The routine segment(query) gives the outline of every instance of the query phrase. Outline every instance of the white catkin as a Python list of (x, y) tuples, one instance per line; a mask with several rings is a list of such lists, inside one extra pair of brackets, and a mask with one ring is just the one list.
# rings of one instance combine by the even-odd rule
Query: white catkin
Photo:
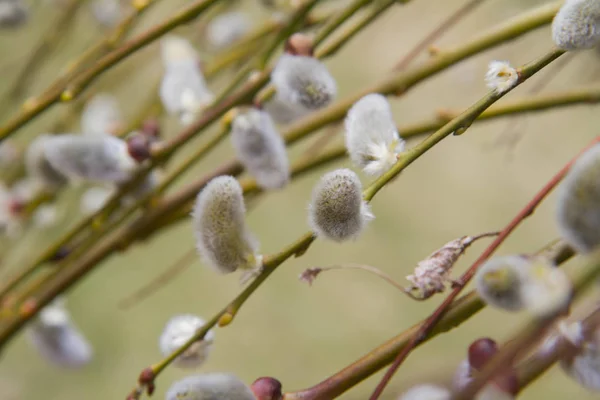
[(195, 60), (181, 60), (170, 62), (166, 67), (159, 89), (159, 94), (163, 105), (169, 114), (177, 116), (182, 124), (186, 125), (192, 122), (196, 115), (205, 107), (210, 104), (214, 97), (208, 88), (197, 61)]
[(257, 253), (258, 243), (246, 226), (245, 219), (245, 207), (242, 189), (236, 179), (230, 176), (222, 176), (212, 179), (197, 196), (192, 216), (197, 249), (202, 258), (216, 271), (224, 274), (234, 272), (239, 268), (252, 269), (260, 267), (260, 257)]
[(85, 191), (82, 195), (80, 199), (80, 210), (82, 214), (89, 215), (93, 214), (100, 210), (107, 202), (115, 192), (115, 188), (97, 187), (91, 187)]
[(81, 116), (81, 127), (83, 135), (98, 136), (110, 134), (114, 134), (123, 125), (123, 118), (120, 111), (117, 99), (113, 96), (107, 93), (103, 93), (95, 96), (87, 102)]
[(339, 169), (328, 173), (323, 176), (313, 190), (312, 199), (309, 209), (309, 225), (317, 236), (340, 242), (358, 237), (370, 220), (374, 218), (367, 203), (362, 199), (362, 186), (359, 178), (354, 172), (348, 169)]
[(54, 303), (45, 307), (30, 325), (27, 330), (29, 340), (33, 347), (46, 359), (50, 362), (58, 366), (66, 368), (79, 368), (84, 366), (92, 360), (93, 352), (91, 346), (82, 334), (71, 322), (68, 313), (60, 303)]
[(560, 234), (565, 240), (579, 252), (588, 253), (600, 246), (600, 145), (595, 145), (578, 158), (557, 189), (557, 212), (556, 219)]
[(315, 58), (307, 56), (295, 55), (284, 53), (280, 57), (271, 74), (271, 80), (277, 92), (280, 99), (290, 104), (300, 106), (307, 110), (314, 110), (325, 107), (335, 98), (337, 92), (337, 88), (335, 80), (322, 62)]
[(95, 0), (90, 5), (91, 11), (94, 18), (100, 25), (106, 28), (115, 27), (122, 19), (124, 10), (120, 0)]
[(590, 334), (590, 338), (581, 343), (578, 350), (575, 355), (561, 360), (560, 365), (564, 372), (585, 388), (596, 392), (600, 392), (600, 328)]
[(50, 142), (55, 136), (47, 134), (42, 134), (35, 138), (28, 147), (25, 154), (25, 163), (27, 174), (41, 185), (50, 189), (57, 189), (65, 185), (68, 181), (67, 177), (53, 166), (48, 160), (46, 152)]
[(555, 44), (560, 48), (566, 50), (588, 49), (597, 45), (600, 41), (600, 1), (596, 0), (567, 0), (558, 12), (555, 17), (552, 24), (552, 37)]
[(379, 94), (368, 94), (355, 103), (349, 110), (345, 120), (345, 139), (346, 147), (352, 161), (370, 175), (379, 176), (388, 170), (397, 160), (397, 155), (404, 150), (404, 141), (400, 138), (394, 122), (390, 106), (386, 98)]
[(566, 308), (569, 303), (571, 298), (572, 286), (570, 281), (566, 274), (563, 270), (549, 264), (540, 259), (538, 260), (533, 260), (527, 270), (529, 277), (525, 285), (522, 286), (522, 298), (525, 309), (532, 314), (539, 317), (543, 317), (550, 316)]
[(479, 268), (474, 278), (477, 291), (481, 298), (489, 305), (509, 311), (520, 311), (524, 306), (524, 301), (522, 297), (522, 288), (526, 283), (527, 279), (527, 270), (530, 266), (528, 261), (524, 257), (516, 256), (505, 256), (491, 259)]
[(28, 20), (29, 14), (28, 9), (22, 0), (0, 0), (0, 29), (8, 28), (9, 29), (18, 27), (24, 24)]
[[(176, 316), (170, 319), (166, 325), (159, 339), (159, 345), (161, 353), (166, 357), (182, 346), (203, 326), (205, 322), (202, 318), (193, 315), (186, 314)], [(204, 363), (208, 356), (214, 339), (214, 332), (210, 329), (201, 341), (196, 342), (187, 349), (174, 361), (174, 365), (183, 368), (195, 368)]]
[(174, 383), (168, 390), (166, 394), (166, 400), (257, 400), (248, 386), (246, 386), (243, 382), (233, 375), (220, 373), (210, 373), (212, 374), (193, 375), (185, 378)]
[(285, 144), (281, 136), (276, 130), (269, 114), (263, 111), (255, 109), (250, 109), (246, 113), (238, 115), (232, 122), (231, 136), (232, 144), (238, 158), (251, 175), (255, 178), (259, 186), (264, 189), (276, 189), (281, 188), (289, 182), (290, 174), (289, 164)]
[(507, 61), (491, 61), (488, 66), (488, 70), (485, 77), (486, 85), (497, 93), (501, 94), (509, 90), (517, 84), (519, 77), (515, 68), (511, 67)]
[(447, 389), (443, 387), (431, 384), (421, 384), (411, 388), (400, 396), (398, 400), (449, 400), (451, 397), (451, 392)]
[(301, 106), (300, 106), (282, 101), (277, 92), (273, 97), (273, 98), (266, 102), (263, 109), (268, 113), (277, 124), (288, 124), (309, 114), (310, 111)]
[(175, 35), (167, 35), (161, 39), (160, 43), (161, 49), (161, 56), (164, 68), (166, 68), (171, 65), (184, 61), (192, 61), (198, 63), (199, 61), (199, 57), (197, 52), (189, 41), (182, 37)]
[(59, 172), (75, 181), (103, 182), (114, 183), (123, 182), (130, 178), (137, 166), (136, 161), (129, 155), (126, 142), (118, 138), (109, 135), (99, 136), (83, 136), (72, 134), (54, 136), (48, 143), (44, 152), (50, 164)]
[(206, 36), (209, 44), (216, 49), (221, 49), (233, 44), (245, 35), (251, 29), (252, 25), (251, 21), (245, 13), (235, 11), (233, 12), (228, 12), (220, 15), (211, 20), (206, 29)]

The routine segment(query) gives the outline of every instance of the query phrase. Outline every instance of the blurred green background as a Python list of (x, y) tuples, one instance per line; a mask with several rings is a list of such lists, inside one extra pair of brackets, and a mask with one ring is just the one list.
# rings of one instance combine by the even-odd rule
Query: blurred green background
[[(402, 282), (419, 260), (455, 237), (500, 229), (560, 167), (596, 134), (600, 119), (595, 106), (578, 106), (520, 117), (475, 124), (464, 136), (450, 137), (426, 154), (379, 194), (371, 206), (376, 218), (359, 240), (342, 245), (318, 240), (303, 257), (286, 262), (249, 301), (229, 328), (217, 329), (213, 352), (199, 372), (228, 371), (248, 382), (265, 375), (279, 378), (288, 392), (315, 384), (428, 315), (442, 301), (442, 295), (417, 304), (382, 281), (359, 271), (340, 271), (324, 274), (310, 287), (297, 279), (305, 268), (351, 262), (377, 266)], [(89, 367), (74, 372), (57, 369), (39, 357), (20, 334), (5, 349), (0, 360), (0, 400), (62, 399), (123, 399), (134, 386), (140, 369), (159, 360), (158, 338), (167, 320), (175, 314), (190, 313), (209, 318), (240, 291), (238, 276), (218, 276), (197, 261), (173, 283), (126, 312), (117, 308), (118, 301), (159, 273), (193, 247), (191, 225), (184, 223), (109, 259), (73, 289), (67, 298), (75, 321), (93, 345), (96, 357)], [(417, 0), (393, 8), (326, 63), (339, 81), (339, 98), (363, 89), (387, 74), (394, 64), (465, 0)], [(391, 99), (397, 123), (406, 124), (433, 117), (436, 108), (465, 108), (487, 92), (483, 78), (489, 60), (507, 60), (518, 66), (544, 53), (551, 45), (549, 25), (514, 41), (471, 58), (422, 83), (400, 99)], [(449, 382), (470, 341), (486, 335), (503, 342), (521, 325), (523, 318), (487, 309), (468, 322), (415, 351), (394, 378), (383, 399), (394, 399), (410, 385), (423, 382)], [(253, 205), (248, 220), (266, 255), (277, 251), (307, 231), (306, 211), (311, 189), (324, 169), (294, 181), (287, 189), (264, 196)], [(55, 25), (61, 8), (52, 1), (32, 1), (32, 19), (20, 30), (0, 31), (0, 122), (16, 112), (18, 103), (6, 101), (6, 92), (42, 34)], [(104, 75), (94, 87), (117, 95), (127, 116), (133, 116), (162, 70), (156, 43)], [(56, 77), (62, 67), (102, 35), (87, 6), (83, 5), (68, 36), (45, 62), (26, 93), (37, 94)], [(489, 0), (435, 43), (442, 49), (468, 40), (486, 29), (543, 1)], [(499, 254), (534, 251), (558, 235), (554, 221), (554, 199), (552, 195), (499, 250)], [(522, 399), (597, 399), (554, 368), (522, 394)], [(580, 53), (553, 79), (546, 91), (558, 91), (598, 81), (598, 54), (592, 51)], [(51, 230), (33, 233), (10, 245), (18, 252), (0, 271), (7, 276), (68, 226), (66, 222)], [(186, 1), (163, 0), (150, 10), (137, 28), (138, 32), (165, 18)], [(201, 176), (233, 155), (228, 140), (181, 182)], [(21, 131), (20, 140), (44, 132), (65, 109), (60, 105)], [(155, 398), (161, 399), (172, 381), (191, 373), (170, 367), (158, 380)], [(340, 398), (349, 400), (365, 400), (381, 377), (379, 373)], [(470, 248), (453, 273), (457, 276), (486, 245), (483, 240)], [(252, 1), (241, 2), (257, 26), (269, 15)], [(551, 71), (545, 71), (509, 95), (508, 100), (523, 96)], [(164, 118), (163, 127), (168, 138), (180, 130), (175, 120)], [(67, 220), (78, 216), (72, 205), (65, 210)], [(309, 141), (292, 150), (291, 155), (298, 155)], [(196, 34), (193, 25), (180, 32)], [(422, 54), (415, 65), (428, 57)]]

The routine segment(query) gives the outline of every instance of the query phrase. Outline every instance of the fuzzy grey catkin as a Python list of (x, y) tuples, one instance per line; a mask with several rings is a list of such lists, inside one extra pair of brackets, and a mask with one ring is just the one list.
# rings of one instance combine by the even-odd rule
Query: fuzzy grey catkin
[(437, 385), (431, 384), (421, 384), (411, 388), (399, 397), (398, 400), (449, 400), (451, 397), (451, 392), (447, 389), (443, 387)]
[(46, 151), (50, 142), (54, 136), (47, 134), (42, 134), (35, 138), (28, 147), (25, 154), (25, 163), (27, 174), (32, 178), (45, 187), (54, 190), (63, 186), (68, 182), (68, 178), (51, 164), (47, 158)]
[(556, 15), (552, 24), (552, 37), (555, 44), (560, 48), (566, 50), (588, 49), (597, 45), (600, 41), (600, 1), (596, 0), (567, 0)]
[[(159, 340), (159, 346), (162, 354), (166, 357), (182, 346), (204, 325), (205, 321), (201, 318), (194, 315), (186, 314), (175, 316), (168, 321)], [(214, 334), (213, 330), (209, 330), (206, 334), (203, 339), (194, 343), (179, 356), (174, 360), (174, 365), (183, 368), (196, 368), (203, 364), (207, 358), (211, 349), (214, 338)]]
[(62, 174), (76, 181), (101, 182), (117, 183), (127, 181), (136, 168), (137, 164), (129, 155), (126, 142), (118, 138), (109, 135), (97, 136), (84, 136), (72, 134), (53, 136), (46, 146), (45, 153), (50, 164)]
[(244, 36), (252, 28), (252, 22), (247, 14), (242, 12), (234, 11), (221, 14), (211, 20), (206, 27), (206, 37), (209, 44), (216, 49), (221, 49), (233, 44)]
[(322, 62), (315, 58), (307, 56), (295, 55), (284, 53), (280, 57), (271, 74), (271, 80), (277, 91), (279, 99), (293, 105), (300, 106), (308, 110), (314, 110), (325, 107), (335, 98), (337, 91), (337, 86), (335, 80)]
[(362, 185), (357, 175), (349, 169), (339, 169), (328, 173), (323, 176), (313, 190), (312, 199), (309, 209), (309, 223), (313, 231), (317, 236), (340, 242), (355, 238), (363, 231), (369, 221), (373, 218), (368, 205), (362, 198)]
[(363, 97), (350, 108), (345, 119), (345, 141), (348, 152), (352, 161), (370, 175), (379, 176), (388, 170), (397, 160), (397, 155), (404, 150), (404, 141), (400, 138), (394, 122), (390, 106), (386, 98), (382, 95), (373, 93)]
[(257, 400), (248, 386), (246, 386), (243, 382), (233, 375), (220, 373), (209, 373), (211, 374), (192, 375), (176, 382), (168, 389), (166, 396), (166, 400)]
[(524, 308), (524, 300), (522, 296), (522, 287), (526, 285), (527, 275), (527, 270), (530, 266), (528, 261), (524, 257), (516, 256), (506, 256), (491, 259), (479, 268), (474, 278), (477, 291), (481, 298), (489, 305), (509, 311), (518, 311)]
[(22, 25), (27, 21), (29, 16), (29, 12), (27, 7), (22, 0), (0, 0), (0, 29), (9, 29), (16, 28)]
[(246, 112), (237, 116), (232, 122), (231, 137), (232, 143), (238, 158), (251, 175), (255, 178), (259, 186), (265, 189), (276, 189), (281, 188), (289, 182), (290, 174), (289, 162), (284, 141), (276, 130), (269, 114), (263, 111), (255, 109), (251, 109)]
[(252, 269), (260, 267), (260, 257), (258, 253), (258, 243), (248, 229), (245, 222), (245, 207), (242, 189), (236, 179), (230, 176), (221, 176), (211, 180), (197, 196), (193, 212), (193, 225), (196, 238), (196, 246), (200, 255), (215, 271), (222, 273), (230, 273), (235, 271), (239, 268)]
[(600, 145), (595, 145), (579, 157), (567, 174), (559, 186), (557, 197), (557, 210), (556, 219), (560, 234), (565, 240), (579, 252), (587, 253), (592, 251), (600, 245)]
[(46, 359), (50, 362), (58, 366), (65, 368), (78, 368), (82, 367), (90, 362), (92, 358), (92, 349), (89, 343), (77, 328), (72, 323), (67, 312), (59, 301), (45, 307), (34, 320), (27, 330), (29, 340), (33, 347)]

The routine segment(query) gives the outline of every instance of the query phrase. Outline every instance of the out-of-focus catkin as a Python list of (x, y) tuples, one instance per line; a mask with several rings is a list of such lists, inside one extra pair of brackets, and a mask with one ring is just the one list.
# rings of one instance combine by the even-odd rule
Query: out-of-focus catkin
[(50, 163), (47, 154), (47, 150), (51, 142), (55, 136), (47, 134), (42, 134), (35, 138), (28, 147), (25, 154), (25, 162), (27, 174), (39, 184), (44, 187), (51, 190), (55, 190), (65, 185), (68, 181), (67, 176), (61, 172)]
[(182, 124), (190, 124), (197, 114), (212, 101), (214, 96), (208, 88), (200, 68), (198, 55), (188, 41), (173, 34), (164, 38), (161, 42), (161, 52), (165, 71), (159, 89), (159, 94), (163, 105), (169, 114), (177, 116)]
[(587, 253), (592, 251), (600, 245), (600, 145), (595, 145), (579, 157), (565, 177), (559, 187), (557, 197), (557, 224), (562, 237), (579, 252)]
[[(205, 321), (201, 318), (194, 315), (184, 314), (171, 318), (165, 327), (160, 337), (159, 344), (161, 353), (166, 357), (182, 346), (204, 325)], [(203, 339), (196, 342), (186, 349), (180, 356), (176, 358), (173, 365), (183, 368), (196, 368), (203, 364), (208, 357), (215, 336), (214, 331), (210, 330), (205, 334)]]
[(235, 271), (239, 268), (246, 269), (260, 268), (261, 258), (258, 253), (258, 243), (248, 229), (245, 222), (245, 207), (242, 189), (236, 179), (230, 176), (220, 176), (210, 181), (198, 195), (196, 201), (193, 212), (193, 223), (198, 252), (207, 263), (215, 270), (221, 273), (230, 273)]
[(566, 50), (588, 49), (597, 45), (600, 41), (600, 1), (596, 0), (567, 0), (556, 15), (552, 24), (552, 37), (555, 44), (560, 48)]
[(349, 109), (345, 121), (345, 139), (346, 147), (352, 161), (370, 175), (379, 176), (388, 170), (397, 160), (397, 155), (404, 150), (404, 141), (399, 137), (388, 101), (385, 97), (379, 94), (369, 94), (360, 99)]
[(45, 149), (45, 154), (48, 161), (54, 169), (73, 180), (80, 181), (118, 183), (129, 179), (137, 166), (137, 162), (130, 156), (126, 142), (118, 138), (109, 135), (95, 136), (84, 136), (72, 134), (65, 134), (52, 137), (48, 142)]
[(176, 382), (168, 389), (165, 400), (256, 400), (256, 399), (249, 387), (236, 377), (234, 375), (221, 373), (209, 373), (211, 374), (192, 375)]
[(28, 336), (31, 343), (45, 359), (58, 366), (66, 368), (79, 368), (89, 363), (92, 358), (92, 349), (89, 343), (76, 327), (71, 323), (69, 315), (61, 301), (57, 301), (45, 307), (33, 321), (27, 330)]
[(518, 311), (524, 308), (524, 302), (522, 296), (522, 286), (526, 284), (527, 274), (526, 270), (529, 268), (529, 264), (525, 257), (517, 256), (506, 256), (493, 258), (480, 267), (475, 276), (475, 282), (478, 293), (485, 302), (492, 306), (500, 308), (509, 311)]
[(323, 176), (313, 190), (312, 199), (309, 209), (309, 223), (313, 231), (317, 236), (340, 242), (358, 237), (370, 220), (374, 218), (367, 203), (362, 199), (362, 186), (359, 178), (354, 172), (348, 169), (339, 169), (328, 173)]
[(237, 116), (232, 122), (231, 139), (238, 158), (251, 175), (255, 178), (259, 186), (265, 189), (279, 189), (288, 183), (290, 175), (289, 164), (284, 141), (276, 130), (269, 114), (263, 111), (255, 109), (251, 109), (246, 112)]
[(337, 91), (337, 86), (335, 80), (322, 62), (315, 58), (308, 56), (284, 53), (280, 57), (271, 74), (271, 80), (277, 91), (278, 99), (287, 103), (293, 105), (312, 111), (326, 106), (335, 98)]

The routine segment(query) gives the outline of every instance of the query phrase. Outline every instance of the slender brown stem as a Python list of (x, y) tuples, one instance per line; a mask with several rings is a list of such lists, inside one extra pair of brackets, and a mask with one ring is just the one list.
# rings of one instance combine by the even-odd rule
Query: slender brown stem
[[(457, 286), (438, 308), (432, 314), (411, 339), (410, 343), (399, 353), (371, 396), (369, 400), (377, 400), (381, 395), (385, 387), (400, 366), (410, 353), (434, 328), (447, 311), (449, 307), (476, 272), (479, 267), (487, 260), (504, 241), (521, 223), (525, 219), (533, 213), (537, 207), (562, 179), (572, 165), (579, 156), (579, 154), (571, 160), (556, 174), (549, 181), (508, 224), (472, 265), (457, 281)], [(600, 141), (600, 137), (596, 137), (583, 151), (594, 145)]]

